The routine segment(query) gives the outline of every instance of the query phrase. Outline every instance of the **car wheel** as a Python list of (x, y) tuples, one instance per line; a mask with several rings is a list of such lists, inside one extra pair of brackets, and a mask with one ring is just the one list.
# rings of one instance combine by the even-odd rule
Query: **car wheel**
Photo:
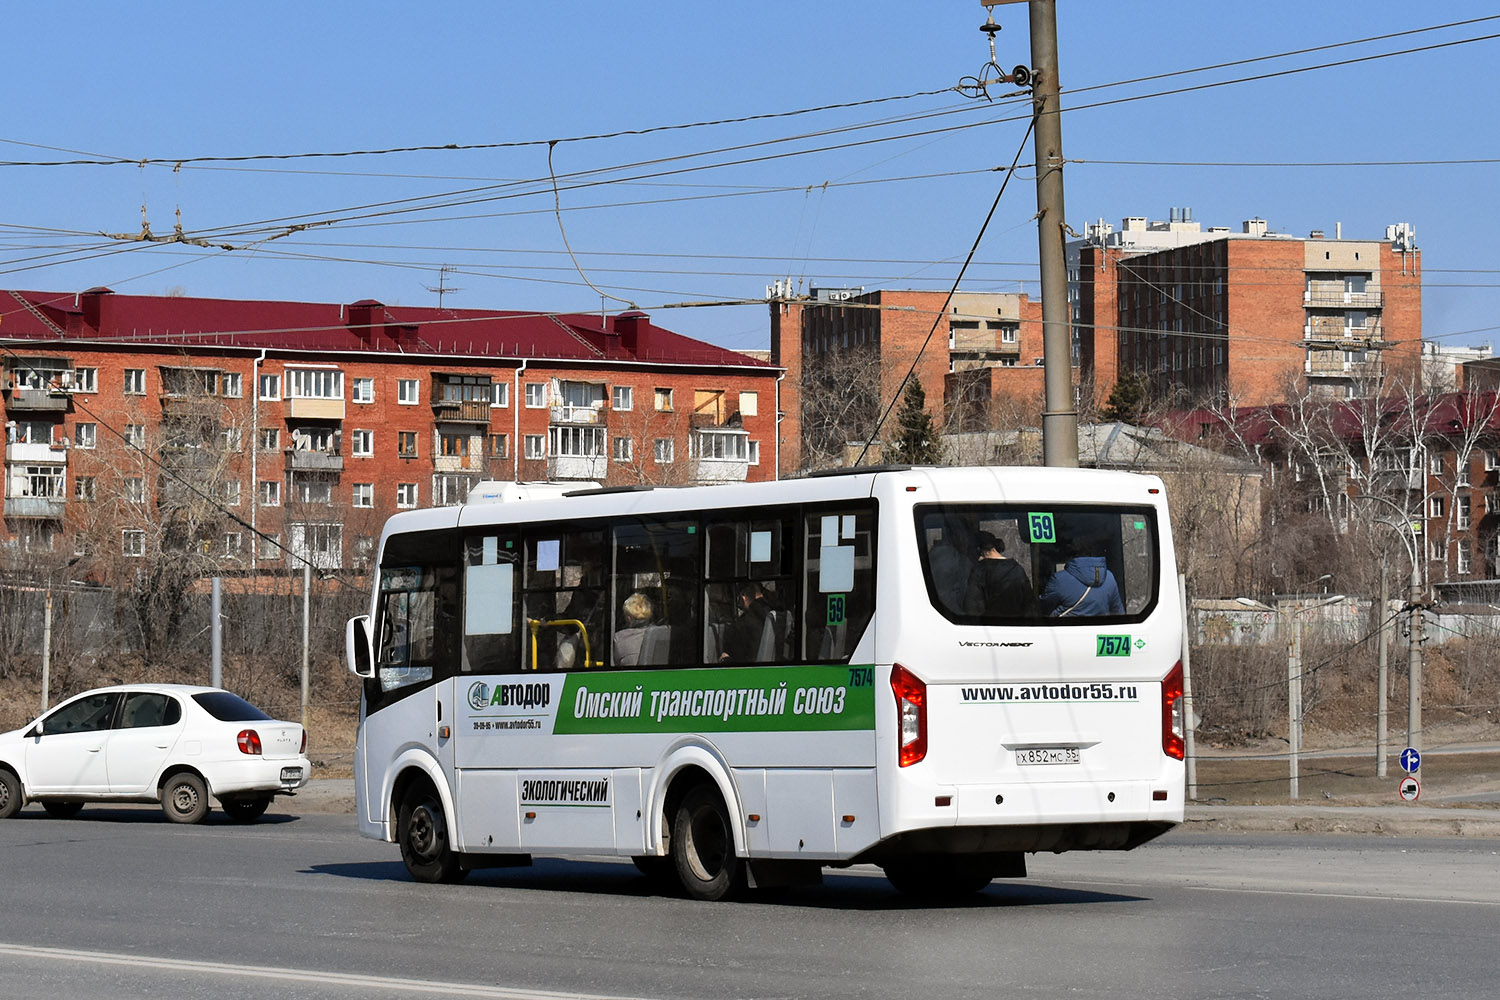
[(249, 798), (220, 799), (220, 806), (228, 818), (237, 823), (249, 823), (254, 821), (264, 814), (272, 801), (272, 796), (261, 796)]
[(404, 864), (415, 880), (432, 883), (454, 883), (462, 880), (468, 874), (459, 864), (457, 857), (451, 849), (444, 810), (430, 786), (423, 783), (413, 787), (404, 798), (398, 813), (398, 839)]
[(42, 805), (49, 816), (61, 819), (73, 818), (79, 814), (84, 806), (84, 802), (80, 800), (43, 800)]
[(22, 806), (24, 800), (19, 780), (15, 775), (5, 768), (0, 768), (0, 819), (10, 818), (16, 814)]
[(977, 864), (960, 859), (941, 857), (917, 857), (887, 863), (882, 866), (889, 882), (901, 893), (918, 899), (931, 900), (954, 899), (974, 894), (988, 886), (995, 876), (993, 868), (987, 863)]
[(727, 812), (716, 790), (709, 785), (699, 785), (688, 792), (678, 806), (674, 819), (670, 846), (672, 859), (680, 883), (691, 898), (709, 901), (721, 900), (740, 891), (746, 883), (745, 863), (734, 854), (733, 832)]
[(209, 800), (207, 790), (202, 779), (195, 774), (184, 772), (172, 776), (163, 784), (161, 804), (164, 814), (172, 823), (193, 824), (202, 822), (209, 812)]

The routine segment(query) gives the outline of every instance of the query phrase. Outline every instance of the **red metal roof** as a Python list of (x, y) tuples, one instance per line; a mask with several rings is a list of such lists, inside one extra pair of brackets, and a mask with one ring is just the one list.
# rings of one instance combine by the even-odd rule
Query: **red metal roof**
[(162, 346), (211, 346), (337, 352), (385, 351), (470, 357), (616, 361), (770, 368), (770, 363), (660, 328), (641, 312), (610, 316), (493, 310), (390, 306), (368, 299), (346, 305), (318, 303), (124, 295), (103, 288), (80, 292), (14, 291), (0, 294), (0, 339), (58, 340), (60, 330), (65, 339)]

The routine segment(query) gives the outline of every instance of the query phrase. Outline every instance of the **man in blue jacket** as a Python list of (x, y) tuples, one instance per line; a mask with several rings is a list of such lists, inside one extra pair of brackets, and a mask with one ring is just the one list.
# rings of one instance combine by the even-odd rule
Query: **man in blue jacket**
[(1040, 609), (1050, 617), (1124, 615), (1124, 608), (1117, 584), (1102, 555), (1103, 545), (1097, 541), (1085, 539), (1076, 544), (1063, 569), (1052, 576), (1038, 600)]

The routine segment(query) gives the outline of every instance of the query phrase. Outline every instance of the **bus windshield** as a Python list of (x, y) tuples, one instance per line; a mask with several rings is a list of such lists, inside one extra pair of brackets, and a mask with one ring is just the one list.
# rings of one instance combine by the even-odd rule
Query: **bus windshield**
[(1063, 624), (1080, 620), (1126, 622), (1142, 621), (1155, 605), (1160, 572), (1155, 511), (1148, 507), (1060, 505), (930, 504), (915, 508), (916, 527), (928, 595), (935, 608), (953, 622), (963, 624)]

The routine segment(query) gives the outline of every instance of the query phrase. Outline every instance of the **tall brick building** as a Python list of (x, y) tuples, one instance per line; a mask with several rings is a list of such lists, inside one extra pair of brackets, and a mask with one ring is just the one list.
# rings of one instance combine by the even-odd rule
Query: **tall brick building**
[(369, 557), (383, 520), (398, 509), (459, 503), (480, 480), (589, 480), (614, 485), (775, 479), (778, 370), (768, 363), (669, 332), (639, 312), (610, 317), (384, 306), (369, 300), (348, 305), (134, 296), (94, 288), (81, 294), (14, 291), (0, 296), (0, 344), (6, 429), (3, 541), (9, 551), (74, 549), (145, 557), (155, 545), (192, 545), (246, 570), (307, 558), (320, 568), (356, 567)]
[(782, 468), (806, 470), (840, 462), (845, 444), (867, 430), (896, 395), (912, 364), (926, 394), (927, 409), (940, 425), (953, 421), (966, 431), (992, 427), (997, 400), (1036, 398), (1038, 415), (1043, 384), (1041, 305), (1018, 293), (956, 293), (944, 311), (945, 293), (932, 291), (813, 289), (806, 298), (771, 294), (771, 363), (786, 370), (782, 393)]
[(1304, 238), (1269, 232), (1263, 219), (1247, 220), (1238, 233), (1219, 226), (1204, 231), (1187, 210), (1174, 209), (1171, 221), (1149, 223), (1142, 217), (1125, 218), (1119, 231), (1102, 222), (1088, 225), (1085, 239), (1069, 246), (1077, 351), (1082, 377), (1102, 401), (1119, 378), (1132, 373), (1145, 377), (1152, 396), (1173, 406), (1228, 397), (1243, 405), (1259, 405), (1281, 399), (1288, 384), (1340, 396), (1360, 395), (1374, 375), (1413, 370), (1421, 359), (1421, 258), (1408, 225), (1389, 226), (1384, 240), (1353, 240), (1316, 231)]

